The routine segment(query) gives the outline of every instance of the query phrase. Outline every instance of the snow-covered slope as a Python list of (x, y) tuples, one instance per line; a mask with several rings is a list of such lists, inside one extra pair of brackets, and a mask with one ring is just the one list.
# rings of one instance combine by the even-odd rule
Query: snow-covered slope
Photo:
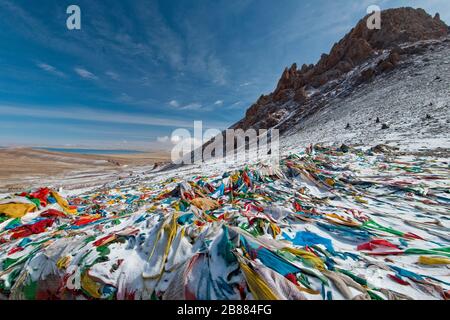
[[(294, 145), (325, 142), (330, 143), (354, 143), (371, 144), (390, 141), (400, 144), (410, 143), (429, 148), (449, 148), (450, 98), (450, 39), (414, 44), (409, 47), (426, 45), (424, 51), (419, 54), (410, 55), (394, 70), (379, 76), (369, 83), (364, 83), (353, 89), (352, 93), (346, 95), (344, 90), (335, 97), (329, 95), (323, 105), (308, 114), (294, 113), (281, 124), (287, 127), (282, 139), (282, 143), (285, 148)], [(388, 125), (388, 129), (382, 129), (384, 124)], [(435, 141), (432, 146), (429, 141)]]

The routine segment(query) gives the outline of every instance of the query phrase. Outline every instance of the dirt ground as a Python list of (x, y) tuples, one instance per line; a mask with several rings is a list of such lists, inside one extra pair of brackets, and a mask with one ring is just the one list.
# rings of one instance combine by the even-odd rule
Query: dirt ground
[(7, 192), (19, 190), (22, 188), (26, 188), (37, 181), (44, 183), (53, 179), (72, 180), (76, 177), (80, 180), (85, 176), (89, 176), (93, 177), (100, 174), (120, 174), (137, 167), (151, 167), (156, 164), (168, 162), (170, 158), (168, 153), (161, 152), (119, 155), (90, 155), (76, 154), (53, 152), (23, 148), (18, 148), (14, 149), (0, 149), (0, 192)]

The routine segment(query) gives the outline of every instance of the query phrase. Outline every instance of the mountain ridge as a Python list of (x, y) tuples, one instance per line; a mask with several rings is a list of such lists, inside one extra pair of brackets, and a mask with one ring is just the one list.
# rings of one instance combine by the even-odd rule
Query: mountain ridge
[[(380, 30), (370, 30), (367, 26), (368, 15), (361, 19), (354, 28), (332, 47), (329, 54), (323, 54), (317, 64), (305, 65), (298, 69), (296, 63), (285, 69), (274, 91), (268, 95), (263, 95), (248, 109), (244, 118), (233, 125), (231, 129), (268, 129), (276, 127), (282, 132), (288, 129), (279, 125), (293, 112), (297, 112), (301, 109), (310, 110), (324, 102), (323, 92), (328, 92), (348, 81), (348, 75), (352, 74), (352, 84), (345, 89), (348, 91), (362, 83), (370, 81), (376, 76), (393, 71), (406, 56), (423, 52), (423, 46), (407, 46), (407, 44), (423, 41), (443, 38), (448, 34), (449, 28), (440, 18), (438, 12), (433, 18), (424, 9), (405, 8), (389, 9), (381, 12), (382, 25)], [(361, 68), (370, 61), (375, 65), (369, 68)], [(358, 74), (354, 74), (356, 69)]]

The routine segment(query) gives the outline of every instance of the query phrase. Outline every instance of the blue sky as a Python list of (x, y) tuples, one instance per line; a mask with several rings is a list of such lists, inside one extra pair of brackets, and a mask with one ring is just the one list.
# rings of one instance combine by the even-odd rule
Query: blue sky
[[(440, 12), (443, 20), (450, 23), (450, 0), (389, 1), (321, 0), (166, 0), (159, 1), (126, 0), (44, 0), (40, 1), (0, 0), (0, 145), (74, 146), (120, 148), (159, 148), (175, 128), (190, 128), (195, 120), (203, 120), (205, 127), (223, 129), (242, 118), (246, 110), (261, 94), (272, 92), (284, 68), (293, 63), (315, 63), (323, 52), (327, 52), (364, 15), (369, 4), (378, 4), (383, 8), (405, 6), (423, 7), (430, 13)], [(66, 27), (66, 8), (72, 4), (80, 5), (82, 15), (82, 29), (70, 31)]]

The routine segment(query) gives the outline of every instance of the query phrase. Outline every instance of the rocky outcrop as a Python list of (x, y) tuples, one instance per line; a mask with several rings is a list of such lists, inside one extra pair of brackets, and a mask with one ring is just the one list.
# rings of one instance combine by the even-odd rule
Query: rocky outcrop
[(448, 27), (440, 18), (439, 13), (433, 17), (427, 14), (423, 9), (400, 8), (386, 10), (381, 13), (382, 25), (380, 30), (370, 30), (367, 26), (368, 15), (360, 21), (342, 40), (334, 44), (329, 54), (323, 54), (316, 65), (303, 65), (299, 70), (295, 63), (289, 68), (285, 69), (273, 93), (261, 96), (259, 100), (247, 111), (245, 118), (232, 127), (246, 129), (252, 127), (256, 129), (273, 127), (280, 116), (287, 113), (286, 104), (294, 104), (300, 108), (308, 104), (309, 100), (307, 89), (318, 89), (332, 82), (343, 78), (346, 74), (370, 59), (379, 56), (386, 51), (388, 54), (380, 58), (376, 66), (362, 70), (355, 83), (356, 85), (371, 80), (378, 75), (392, 71), (401, 61), (402, 55), (420, 53), (421, 48), (402, 50), (399, 45), (425, 40), (436, 39), (448, 35)]
[(421, 40), (436, 39), (445, 36), (448, 32), (448, 28), (446, 24), (440, 20), (439, 13), (433, 18), (422, 9), (404, 8), (386, 10), (382, 12), (382, 25), (380, 30), (370, 30), (365, 27), (366, 18), (362, 20), (352, 32), (354, 36), (359, 36), (367, 40), (374, 49), (387, 49), (402, 43), (411, 42), (416, 42)]

